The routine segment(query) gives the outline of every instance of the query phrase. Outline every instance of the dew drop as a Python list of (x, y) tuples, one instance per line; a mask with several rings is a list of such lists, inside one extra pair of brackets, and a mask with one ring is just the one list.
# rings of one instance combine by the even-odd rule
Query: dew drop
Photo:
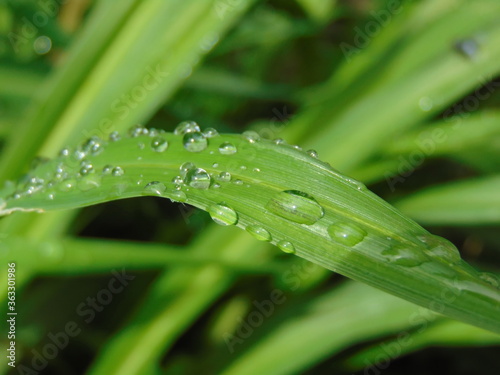
[(482, 272), (479, 276), (482, 280), (494, 287), (500, 289), (500, 280), (498, 276), (492, 273)]
[(77, 186), (79, 190), (84, 191), (88, 191), (96, 188), (100, 186), (101, 184), (101, 179), (98, 175), (92, 174), (93, 175), (89, 175), (85, 176), (79, 180)]
[(173, 183), (177, 185), (180, 185), (184, 183), (184, 178), (178, 175), (179, 176), (175, 176), (172, 180)]
[(312, 196), (302, 192), (294, 190), (286, 190), (288, 191), (279, 192), (267, 203), (266, 208), (273, 213), (281, 217), (297, 223), (311, 225), (317, 222), (324, 214), (324, 210)]
[(253, 172), (259, 173), (257, 172), (261, 172), (260, 168), (255, 168), (254, 167)]
[(206, 149), (208, 144), (207, 140), (201, 133), (197, 132), (189, 132), (184, 135), (183, 140), (183, 145), (186, 150), (192, 152), (200, 152)]
[(343, 244), (347, 246), (354, 246), (361, 242), (367, 235), (366, 231), (357, 225), (353, 223), (343, 222), (339, 222), (329, 226), (327, 230), (331, 238), (335, 241)]
[(109, 141), (112, 142), (120, 141), (121, 137), (118, 131), (114, 131), (109, 134)]
[(294, 245), (290, 242), (285, 240), (280, 240), (277, 244), (278, 248), (284, 252), (286, 253), (293, 254), (296, 252)]
[(219, 134), (217, 130), (213, 128), (208, 128), (203, 131), (203, 133), (204, 137), (208, 138), (212, 138), (218, 136)]
[(260, 136), (257, 132), (250, 130), (243, 132), (242, 136), (243, 135), (246, 138), (249, 143), (254, 143), (260, 140)]
[(306, 152), (309, 156), (314, 158), (316, 159), (318, 158), (318, 154), (317, 151), (316, 151), (312, 149), (308, 150)]
[(119, 177), (124, 175), (124, 171), (121, 167), (117, 166), (113, 168), (111, 172), (111, 175), (115, 177)]
[(431, 110), (434, 106), (433, 100), (431, 98), (427, 97), (421, 97), (418, 104), (422, 111), (427, 112)]
[(76, 184), (76, 180), (72, 179), (68, 179), (64, 181), (63, 181), (58, 185), (58, 189), (62, 192), (68, 192), (72, 190), (75, 186)]
[(286, 143), (284, 139), (280, 138), (276, 138), (273, 142), (277, 145), (285, 145)]
[(237, 151), (237, 147), (232, 144), (228, 142), (223, 142), (219, 147), (219, 152), (224, 155), (231, 155), (236, 153)]
[(178, 190), (171, 193), (171, 195), (172, 199), (179, 202), (185, 202), (187, 201), (187, 197), (185, 193), (182, 191)]
[(465, 39), (457, 41), (454, 45), (455, 50), (461, 54), (463, 56), (471, 60), (475, 59), (479, 50), (479, 46), (478, 42), (474, 39), (472, 38), (468, 38), (470, 39)]
[(197, 132), (198, 134), (201, 130), (199, 126), (196, 122), (192, 121), (186, 121), (182, 122), (175, 128), (174, 133), (176, 135), (184, 135), (188, 133), (192, 133)]
[(443, 261), (454, 264), (459, 262), (461, 258), (460, 254), (456, 247), (449, 241), (441, 237), (431, 234), (419, 237), (419, 238), (425, 245), (425, 253), (434, 259), (442, 260)]
[(189, 162), (186, 162), (182, 164), (179, 169), (181, 178), (185, 178), (187, 174), (190, 170), (195, 169), (196, 167), (193, 163)]
[(151, 148), (156, 152), (164, 152), (168, 147), (168, 143), (163, 137), (157, 136), (158, 137), (154, 137), (151, 142)]
[(158, 181), (152, 181), (146, 185), (144, 189), (144, 193), (150, 195), (156, 195), (161, 196), (165, 193), (166, 189), (166, 185)]
[(220, 225), (235, 225), (238, 221), (238, 216), (235, 210), (223, 203), (218, 204), (214, 204), (209, 207), (208, 210), (209, 213), (214, 222)]
[(197, 189), (209, 189), (211, 182), (211, 178), (209, 174), (205, 170), (200, 168), (195, 168), (197, 169), (192, 169), (188, 171), (185, 178), (185, 182), (190, 186)]
[(105, 175), (110, 175), (112, 173), (113, 167), (110, 165), (105, 165), (102, 170), (102, 174)]
[(429, 260), (425, 254), (417, 248), (413, 248), (407, 245), (399, 244), (395, 244), (382, 251), (382, 255), (384, 256), (392, 263), (403, 266), (412, 267), (418, 266), (425, 262)]
[(218, 168), (219, 166), (219, 164), (217, 163), (213, 163), (212, 166), (214, 168)]
[(231, 181), (231, 174), (228, 172), (221, 172), (218, 177), (219, 180), (222, 181), (228, 182)]
[(243, 185), (243, 181), (239, 179), (237, 179), (232, 182), (236, 185), (241, 185), (239, 186)]
[(272, 237), (270, 233), (264, 228), (260, 226), (256, 225), (251, 225), (246, 227), (246, 231), (255, 238), (260, 241), (266, 241), (268, 242), (272, 240)]
[(130, 137), (134, 138), (138, 137), (142, 135), (148, 135), (149, 132), (148, 129), (147, 129), (141, 125), (135, 125), (130, 128), (128, 134), (129, 132)]
[(71, 151), (69, 148), (66, 147), (62, 149), (59, 152), (59, 156), (62, 157), (68, 157), (70, 155)]

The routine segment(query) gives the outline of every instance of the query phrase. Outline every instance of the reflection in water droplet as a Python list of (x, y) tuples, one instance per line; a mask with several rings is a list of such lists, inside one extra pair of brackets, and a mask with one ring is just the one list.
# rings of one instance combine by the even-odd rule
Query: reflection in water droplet
[(327, 230), (330, 236), (333, 240), (341, 243), (348, 246), (354, 246), (362, 241), (367, 235), (366, 231), (356, 224), (352, 223), (344, 222), (339, 222), (329, 226)]
[(224, 155), (228, 155), (235, 154), (237, 151), (237, 147), (232, 144), (228, 142), (223, 142), (219, 147), (219, 152)]
[(231, 208), (223, 203), (219, 204), (214, 204), (209, 207), (208, 211), (213, 221), (220, 225), (235, 225), (238, 221), (238, 216), (235, 210)]
[(246, 227), (246, 231), (258, 240), (262, 241), (266, 241), (268, 242), (272, 240), (272, 237), (270, 233), (264, 228), (260, 226), (256, 225), (251, 225)]
[(279, 192), (267, 203), (266, 208), (273, 213), (281, 217), (297, 223), (311, 225), (317, 222), (324, 214), (324, 210), (312, 196), (302, 192), (294, 190), (286, 190), (288, 191)]
[(201, 133), (197, 132), (189, 132), (191, 133), (186, 133), (183, 138), (183, 143), (184, 147), (187, 151), (194, 152), (200, 152), (206, 149), (208, 144), (207, 140)]
[(179, 202), (185, 202), (187, 201), (187, 197), (185, 193), (183, 191), (179, 190), (172, 192), (171, 195), (172, 199)]
[(424, 252), (432, 258), (451, 263), (458, 263), (461, 259), (460, 253), (457, 249), (452, 243), (445, 239), (441, 237), (431, 234), (419, 237), (419, 239), (425, 244), (426, 248)]
[(211, 182), (211, 178), (209, 174), (205, 170), (200, 168), (195, 168), (197, 169), (192, 169), (188, 171), (185, 178), (185, 182), (190, 186), (197, 189), (209, 189)]
[(199, 126), (196, 122), (192, 121), (185, 121), (183, 122), (182, 122), (175, 128), (174, 133), (176, 135), (184, 135), (188, 133), (198, 132), (202, 131), (201, 130)]
[(157, 136), (158, 137), (154, 137), (151, 142), (151, 148), (156, 152), (164, 152), (168, 147), (168, 143), (163, 137)]
[(112, 169), (111, 175), (117, 177), (123, 176), (125, 172), (124, 171), (120, 166), (117, 166)]
[(286, 253), (293, 254), (296, 252), (294, 245), (290, 242), (288, 241), (282, 240), (278, 242), (277, 245), (279, 249)]
[(403, 266), (412, 267), (418, 266), (425, 262), (429, 260), (425, 254), (418, 248), (414, 248), (409, 245), (399, 244), (395, 244), (386, 249), (381, 252), (389, 261), (395, 264)]
[(161, 196), (165, 193), (166, 189), (166, 185), (158, 181), (153, 181), (149, 183), (144, 187), (144, 193), (150, 195), (156, 195)]

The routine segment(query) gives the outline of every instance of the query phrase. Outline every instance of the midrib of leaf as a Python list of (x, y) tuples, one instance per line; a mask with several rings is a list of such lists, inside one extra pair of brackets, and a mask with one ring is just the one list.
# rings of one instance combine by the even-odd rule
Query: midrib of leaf
[[(423, 265), (411, 267), (393, 264), (383, 254), (391, 243), (403, 246), (411, 252), (422, 255), (427, 249), (419, 237), (429, 237), (428, 232), (404, 216), (360, 185), (336, 172), (327, 165), (290, 146), (279, 145), (263, 140), (251, 144), (245, 137), (234, 135), (222, 135), (209, 139), (209, 146), (201, 152), (189, 152), (183, 146), (182, 137), (168, 133), (162, 135), (170, 144), (164, 153), (154, 152), (150, 146), (152, 138), (147, 135), (109, 143), (99, 155), (86, 157), (94, 166), (96, 177), (104, 165), (122, 166), (126, 174), (120, 177), (103, 176), (98, 187), (84, 191), (75, 187), (66, 192), (59, 191), (57, 184), (52, 188), (56, 198), (50, 201), (46, 197), (50, 191), (46, 189), (19, 199), (7, 199), (5, 210), (22, 209), (36, 209), (45, 210), (77, 207), (116, 199), (152, 194), (143, 189), (151, 181), (161, 181), (165, 186), (164, 197), (176, 199), (176, 189), (171, 181), (179, 172), (180, 165), (188, 161), (212, 174), (212, 184), (219, 183), (220, 188), (199, 189), (189, 186), (189, 180), (180, 190), (186, 193), (187, 203), (206, 210), (214, 204), (224, 203), (236, 211), (239, 217), (238, 226), (244, 229), (250, 225), (258, 225), (269, 231), (275, 244), (283, 239), (295, 245), (297, 255), (352, 278), (366, 283), (431, 309), (436, 301), (441, 301), (444, 314), (496, 332), (500, 331), (498, 315), (500, 292), (483, 281), (462, 262), (454, 263), (426, 255)], [(268, 210), (267, 203), (278, 193), (287, 190), (297, 190), (313, 196), (324, 210), (324, 216), (313, 224), (309, 225), (286, 219)], [(328, 235), (328, 226), (335, 222), (354, 223), (368, 233), (358, 245), (345, 246)], [(33, 174), (48, 179), (58, 163), (66, 163), (68, 174), (81, 182), (82, 178), (78, 176), (79, 166), (73, 168), (63, 157), (40, 166)], [(217, 149), (224, 141), (235, 145), (239, 151), (233, 155), (221, 155)], [(233, 172), (233, 182), (217, 181), (216, 176), (223, 171)], [(442, 302), (442, 294), (446, 291), (461, 297)], [(241, 179), (242, 185), (235, 184), (234, 179)]]

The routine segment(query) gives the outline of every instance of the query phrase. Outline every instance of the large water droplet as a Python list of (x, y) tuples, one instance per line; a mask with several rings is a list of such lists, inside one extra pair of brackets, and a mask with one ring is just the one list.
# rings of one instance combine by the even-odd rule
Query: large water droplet
[(425, 262), (429, 260), (425, 254), (418, 248), (415, 248), (408, 245), (400, 244), (395, 244), (382, 251), (382, 255), (383, 255), (391, 262), (395, 264), (403, 266), (412, 267), (418, 266)]
[(354, 246), (362, 241), (366, 237), (367, 233), (359, 226), (353, 223), (343, 222), (339, 222), (329, 226), (327, 230), (330, 236), (333, 240), (341, 243), (348, 246)]
[(284, 252), (286, 253), (293, 254), (296, 252), (294, 245), (290, 242), (285, 240), (280, 240), (277, 244), (278, 248)]
[(151, 144), (153, 151), (158, 152), (164, 152), (168, 147), (168, 143), (163, 137), (157, 136), (152, 139)]
[(242, 136), (243, 135), (246, 138), (249, 143), (254, 143), (260, 140), (260, 136), (257, 132), (250, 130), (243, 132)]
[(198, 132), (202, 131), (201, 130), (199, 126), (196, 122), (192, 121), (185, 121), (183, 122), (182, 122), (175, 128), (174, 133), (176, 135), (184, 135), (188, 133)]
[(209, 174), (205, 170), (200, 168), (195, 168), (197, 169), (192, 169), (187, 172), (186, 176), (185, 181), (188, 185), (197, 189), (209, 189), (211, 182), (211, 178)]
[(180, 171), (180, 176), (183, 178), (185, 178), (188, 172), (191, 170), (196, 168), (195, 164), (194, 164), (190, 162), (186, 162), (182, 164), (179, 169)]
[(297, 223), (311, 225), (317, 222), (324, 214), (324, 210), (312, 196), (302, 192), (294, 190), (287, 190), (276, 194), (267, 204), (266, 207), (268, 210), (281, 217)]
[(92, 174), (90, 175), (85, 176), (78, 181), (77, 187), (82, 191), (88, 191), (96, 188), (100, 186), (101, 184), (101, 179), (98, 175)]
[(433, 258), (454, 264), (459, 262), (461, 258), (460, 254), (456, 247), (449, 241), (441, 237), (431, 234), (419, 237), (419, 238), (425, 245), (426, 249), (424, 251), (426, 254)]
[(204, 137), (208, 138), (212, 138), (218, 136), (219, 134), (217, 130), (213, 128), (208, 128), (203, 131), (203, 133)]
[(207, 140), (201, 133), (197, 132), (189, 132), (191, 133), (186, 133), (183, 138), (183, 144), (185, 149), (191, 152), (200, 152), (206, 149), (208, 144)]
[(208, 211), (213, 221), (220, 225), (235, 225), (238, 221), (238, 216), (235, 210), (223, 203), (218, 204), (214, 204), (209, 207)]
[(237, 151), (237, 147), (232, 144), (228, 142), (223, 142), (219, 147), (219, 152), (224, 155), (228, 155), (235, 154)]
[(166, 189), (166, 185), (158, 181), (152, 181), (146, 185), (144, 189), (144, 193), (148, 195), (156, 195), (161, 196), (165, 193)]
[(185, 193), (184, 192), (180, 190), (177, 190), (171, 193), (171, 195), (173, 200), (180, 202), (185, 202), (187, 201), (187, 197)]
[(272, 237), (270, 233), (264, 228), (258, 225), (251, 225), (246, 227), (246, 231), (258, 240), (262, 241), (266, 241), (268, 242), (272, 240)]

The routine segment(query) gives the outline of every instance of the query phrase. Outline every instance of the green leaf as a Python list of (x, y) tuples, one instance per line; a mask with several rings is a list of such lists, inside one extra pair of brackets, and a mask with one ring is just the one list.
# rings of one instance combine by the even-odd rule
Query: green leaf
[(257, 140), (254, 134), (238, 135), (216, 135), (212, 130), (202, 134), (195, 123), (182, 123), (174, 134), (137, 127), (131, 130), (131, 135), (108, 143), (98, 139), (90, 139), (77, 149), (40, 165), (16, 185), (3, 190), (2, 212), (62, 209), (145, 195), (156, 195), (191, 204), (211, 213), (213, 220), (222, 225), (235, 225), (247, 231), (258, 239), (271, 242), (287, 253), (293, 253), (327, 268), (455, 318), (500, 333), (499, 309), (500, 305), (500, 292), (463, 261), (455, 247), (444, 239), (432, 235), (372, 193), (362, 184), (340, 174), (325, 163), (294, 147), (265, 140)]

